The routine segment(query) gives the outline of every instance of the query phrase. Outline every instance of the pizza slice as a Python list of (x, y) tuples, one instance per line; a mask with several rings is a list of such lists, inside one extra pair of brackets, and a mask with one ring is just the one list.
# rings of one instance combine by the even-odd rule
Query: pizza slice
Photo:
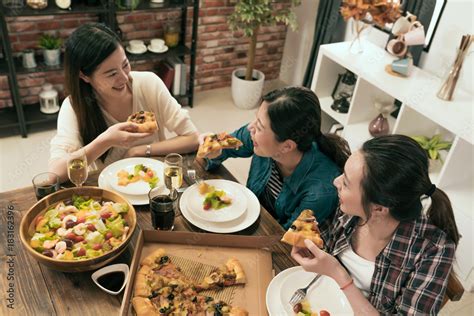
[(238, 148), (244, 144), (238, 139), (232, 136), (225, 132), (223, 132), (219, 134), (210, 134), (205, 137), (203, 143), (199, 147), (197, 154), (197, 158), (203, 158), (213, 152), (217, 152), (222, 149), (227, 149)]
[(246, 282), (246, 278), (245, 273), (239, 261), (234, 258), (232, 258), (227, 261), (225, 265), (210, 273), (209, 275), (205, 277), (201, 283), (196, 285), (196, 289), (198, 292), (200, 291), (212, 289), (221, 289), (225, 287), (236, 285), (245, 284)]
[(301, 247), (306, 247), (303, 240), (308, 239), (314, 242), (319, 248), (323, 248), (324, 243), (321, 238), (320, 233), (317, 222), (312, 210), (307, 209), (302, 211), (298, 217), (293, 223), (289, 229), (283, 236), (282, 241), (291, 245)]
[(156, 120), (155, 115), (153, 112), (143, 111), (144, 110), (134, 113), (128, 117), (127, 121), (130, 122), (135, 123), (138, 127), (137, 131), (140, 132), (146, 133), (150, 133), (158, 130), (158, 126)]
[(233, 148), (238, 148), (244, 144), (238, 139), (239, 138), (234, 137), (229, 134), (225, 132), (224, 132), (217, 134), (217, 138), (219, 143), (224, 149)]

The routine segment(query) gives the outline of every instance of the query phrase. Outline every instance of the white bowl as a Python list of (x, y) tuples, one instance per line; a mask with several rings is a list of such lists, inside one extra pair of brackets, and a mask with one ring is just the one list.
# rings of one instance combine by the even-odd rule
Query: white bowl
[[(115, 264), (104, 267), (94, 272), (91, 276), (92, 279), (97, 286), (104, 291), (112, 295), (118, 295), (125, 287), (128, 281), (129, 269), (128, 265), (122, 263), (120, 264)], [(105, 288), (97, 281), (100, 277), (114, 272), (120, 272), (124, 274), (124, 279), (123, 283), (118, 291), (115, 292)]]

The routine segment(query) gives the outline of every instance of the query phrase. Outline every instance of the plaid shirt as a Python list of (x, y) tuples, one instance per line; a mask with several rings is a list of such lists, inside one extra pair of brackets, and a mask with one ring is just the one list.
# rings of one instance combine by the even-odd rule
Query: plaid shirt
[[(389, 243), (381, 253), (376, 257), (374, 275), (373, 273), (368, 300), (381, 314), (400, 314), (404, 315), (411, 314), (437, 314), (439, 310), (444, 297), (455, 251), (455, 243), (449, 240), (444, 232), (435, 226), (429, 223), (425, 215), (415, 220), (400, 223)], [(328, 252), (336, 256), (344, 250), (349, 247), (349, 243), (359, 218), (347, 215), (338, 210), (333, 217), (320, 225), (321, 234), (326, 244)]]

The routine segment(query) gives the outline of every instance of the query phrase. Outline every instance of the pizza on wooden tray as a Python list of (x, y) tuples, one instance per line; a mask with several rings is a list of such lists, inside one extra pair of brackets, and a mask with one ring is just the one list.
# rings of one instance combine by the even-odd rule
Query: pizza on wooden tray
[(197, 158), (202, 158), (206, 157), (209, 153), (218, 151), (222, 149), (238, 148), (243, 145), (239, 139), (232, 136), (225, 132), (217, 134), (210, 134), (205, 137), (203, 143), (199, 147), (197, 154)]
[(314, 242), (319, 248), (323, 248), (324, 243), (321, 238), (320, 233), (317, 222), (312, 210), (307, 209), (302, 211), (296, 220), (292, 224), (288, 231), (283, 235), (282, 241), (291, 245), (301, 247), (306, 247), (303, 240), (308, 239)]
[(167, 255), (164, 249), (159, 248), (142, 261), (140, 270), (137, 272), (132, 303), (137, 316), (172, 315), (184, 315), (245, 316), (249, 314), (242, 308), (232, 306), (222, 301), (216, 301), (210, 296), (198, 294), (201, 291), (221, 288), (238, 284), (245, 284), (245, 274), (237, 259), (230, 259), (225, 266), (213, 272), (200, 283), (195, 283), (184, 275), (179, 267), (175, 265)]
[(137, 132), (141, 132), (146, 133), (150, 133), (155, 131), (158, 130), (158, 126), (156, 121), (155, 114), (152, 112), (144, 111), (141, 111), (134, 113), (128, 117), (127, 121), (134, 123), (138, 126)]

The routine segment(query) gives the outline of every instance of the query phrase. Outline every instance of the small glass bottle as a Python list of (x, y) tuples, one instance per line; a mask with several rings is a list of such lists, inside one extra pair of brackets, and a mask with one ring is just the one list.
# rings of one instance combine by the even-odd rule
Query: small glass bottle
[(173, 21), (174, 22), (168, 22), (165, 29), (164, 37), (166, 46), (170, 47), (175, 47), (178, 45), (180, 37), (180, 30), (177, 23)]

